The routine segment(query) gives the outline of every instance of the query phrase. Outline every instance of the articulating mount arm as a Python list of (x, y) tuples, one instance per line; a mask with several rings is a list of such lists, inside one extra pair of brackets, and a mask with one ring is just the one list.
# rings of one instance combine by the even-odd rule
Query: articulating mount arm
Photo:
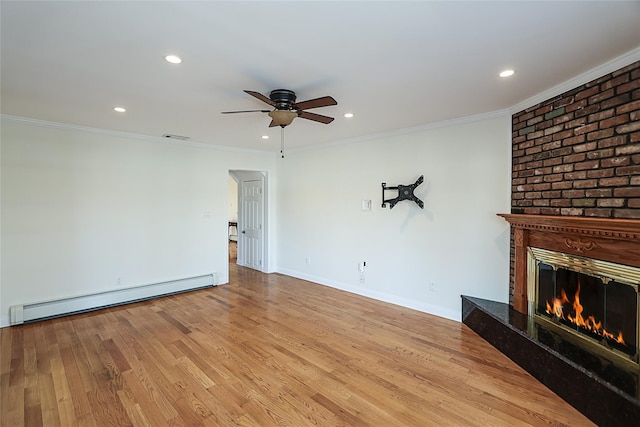
[[(415, 188), (419, 186), (423, 181), (423, 176), (420, 176), (414, 184), (406, 185), (400, 185), (393, 187), (387, 187), (386, 183), (382, 183), (382, 208), (385, 208), (387, 203), (388, 203), (391, 210), (399, 201), (406, 200), (413, 200), (422, 210), (424, 207), (423, 202), (418, 198), (414, 194)], [(398, 190), (398, 197), (391, 199), (385, 199), (385, 191), (389, 190)]]

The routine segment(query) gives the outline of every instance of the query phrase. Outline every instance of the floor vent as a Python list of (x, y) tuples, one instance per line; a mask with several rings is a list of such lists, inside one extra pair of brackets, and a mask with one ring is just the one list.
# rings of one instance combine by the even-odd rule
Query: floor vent
[(190, 137), (186, 136), (170, 134), (163, 134), (162, 136), (165, 138), (171, 139), (175, 139), (184, 141), (190, 139)]

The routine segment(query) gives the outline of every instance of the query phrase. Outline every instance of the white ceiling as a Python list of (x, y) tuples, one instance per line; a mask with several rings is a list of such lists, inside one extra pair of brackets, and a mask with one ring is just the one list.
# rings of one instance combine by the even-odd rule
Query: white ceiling
[[(337, 1), (299, 2), (69, 1), (26, 2), (1, 0), (1, 114), (153, 136), (168, 133), (189, 136), (192, 141), (250, 149), (279, 151), (280, 128), (268, 128), (270, 118), (263, 113), (221, 115), (220, 111), (269, 108), (243, 92), (244, 88), (267, 94), (280, 87), (296, 91), (299, 101), (331, 94), (339, 104), (310, 111), (337, 118), (332, 124), (325, 125), (298, 118), (286, 130), (288, 148), (300, 148), (506, 109), (640, 46), (640, 1), (497, 2), (398, 2)], [(504, 67), (518, 70), (515, 76), (506, 80), (496, 76)], [(184, 63), (175, 66), (163, 60), (166, 54), (180, 55)], [(116, 104), (128, 108), (123, 115), (111, 110)], [(353, 119), (342, 118), (347, 111), (356, 114)], [(260, 136), (269, 135), (267, 143)]]

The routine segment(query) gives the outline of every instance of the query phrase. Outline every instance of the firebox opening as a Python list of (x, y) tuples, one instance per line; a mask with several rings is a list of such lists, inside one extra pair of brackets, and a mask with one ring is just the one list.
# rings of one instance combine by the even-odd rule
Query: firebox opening
[(587, 336), (603, 345), (617, 350), (635, 358), (637, 350), (637, 298), (633, 287), (619, 282), (578, 272), (562, 267), (555, 267), (541, 262), (538, 266), (538, 293), (536, 313), (561, 324), (568, 329)]
[(637, 373), (640, 369), (640, 357), (638, 349), (640, 332), (639, 327), (640, 319), (638, 290), (640, 283), (640, 268), (533, 247), (528, 247), (528, 279), (527, 290), (529, 303), (529, 315), (534, 317), (536, 323), (574, 343), (587, 351), (598, 355), (628, 371)]

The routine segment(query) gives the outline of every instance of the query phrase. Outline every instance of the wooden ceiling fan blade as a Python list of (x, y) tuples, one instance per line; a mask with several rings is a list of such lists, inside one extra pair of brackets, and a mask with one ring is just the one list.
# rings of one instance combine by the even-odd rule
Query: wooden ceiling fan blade
[(239, 111), (229, 111), (221, 112), (221, 114), (227, 114), (242, 113), (259, 112), (264, 113), (268, 113), (272, 110), (243, 110)]
[(274, 127), (279, 126), (274, 122), (276, 121), (272, 120), (269, 125), (269, 127)]
[(309, 112), (305, 111), (301, 111), (298, 113), (299, 117), (310, 120), (318, 122), (325, 124), (327, 124), (331, 123), (334, 119), (334, 118)]
[(244, 90), (244, 92), (270, 105), (275, 106), (275, 104), (272, 100), (258, 92), (248, 90)]
[(337, 105), (337, 101), (330, 96), (322, 97), (305, 101), (298, 103), (293, 104), (294, 107), (300, 110), (303, 110), (328, 106)]

